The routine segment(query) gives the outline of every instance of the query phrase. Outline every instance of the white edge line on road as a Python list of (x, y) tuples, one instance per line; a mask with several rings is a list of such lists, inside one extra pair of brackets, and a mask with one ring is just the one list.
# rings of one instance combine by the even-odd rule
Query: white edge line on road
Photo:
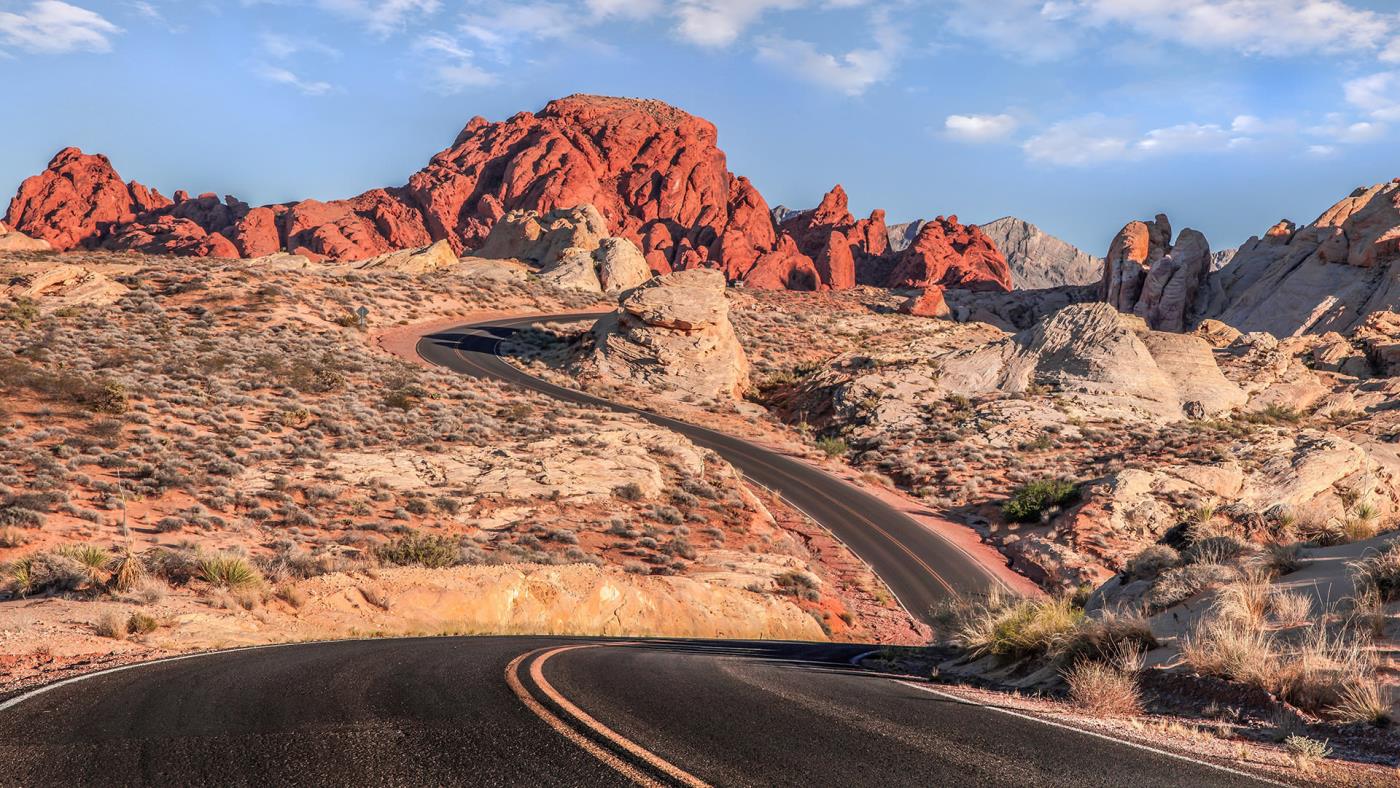
[(344, 642), (361, 639), (360, 637), (343, 640), (322, 640), (264, 644), (176, 655), (152, 660), (139, 661), (97, 671), (79, 674), (65, 679), (40, 686), (9, 699), (0, 704), (0, 712), (5, 711), (27, 700), (55, 689), (78, 682), (133, 669), (203, 657), (254, 650)]
[(1073, 732), (1206, 767), (1266, 784), (1287, 787), (1286, 783), (1279, 782), (1272, 779), (1219, 764), (1128, 740), (1115, 737), (999, 706), (984, 703), (939, 690), (927, 685), (899, 679), (897, 683), (960, 703), (970, 705), (1005, 714), (1022, 719)]

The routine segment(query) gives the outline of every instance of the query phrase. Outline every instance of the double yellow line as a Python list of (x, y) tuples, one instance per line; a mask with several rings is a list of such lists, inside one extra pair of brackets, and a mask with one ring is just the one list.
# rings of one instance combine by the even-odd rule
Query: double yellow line
[(708, 784), (606, 726), (571, 702), (555, 689), (543, 676), (543, 666), (551, 658), (560, 653), (609, 645), (630, 645), (625, 643), (587, 644), (552, 648), (546, 647), (520, 655), (510, 662), (505, 671), (505, 679), (512, 690), (528, 709), (556, 731), (603, 763), (638, 785), (661, 788), (664, 784), (589, 738), (537, 700), (520, 679), (520, 669), (523, 663), (529, 662), (528, 673), (531, 680), (542, 693), (577, 724), (610, 742), (632, 756), (683, 785), (693, 788), (708, 788)]

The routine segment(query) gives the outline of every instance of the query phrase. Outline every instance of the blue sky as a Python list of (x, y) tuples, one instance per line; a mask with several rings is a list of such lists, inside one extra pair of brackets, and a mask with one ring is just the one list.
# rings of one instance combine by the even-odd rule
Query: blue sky
[(893, 221), (955, 213), (968, 222), (1016, 214), (1099, 255), (1124, 221), (1166, 211), (1176, 226), (1202, 229), (1216, 249), (1234, 245), (1285, 217), (1307, 222), (1354, 187), (1400, 176), (1400, 0), (487, 0), (0, 0), (0, 76), (8, 108), (0, 154), (0, 190), (8, 194), (66, 144), (109, 154), (123, 176), (161, 188), (229, 193), (254, 203), (349, 196), (374, 186), (401, 184), (477, 113), (495, 121), (575, 91), (660, 98), (716, 122), (733, 171), (749, 176), (773, 205), (810, 206), (836, 181), (845, 184), (857, 213), (884, 206)]

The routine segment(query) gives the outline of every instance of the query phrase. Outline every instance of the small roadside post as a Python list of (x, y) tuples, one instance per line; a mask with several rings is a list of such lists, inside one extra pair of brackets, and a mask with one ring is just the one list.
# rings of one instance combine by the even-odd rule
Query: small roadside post
[(361, 330), (367, 329), (367, 317), (369, 313), (369, 309), (365, 306), (361, 305), (356, 311), (356, 314), (359, 320), (359, 326)]

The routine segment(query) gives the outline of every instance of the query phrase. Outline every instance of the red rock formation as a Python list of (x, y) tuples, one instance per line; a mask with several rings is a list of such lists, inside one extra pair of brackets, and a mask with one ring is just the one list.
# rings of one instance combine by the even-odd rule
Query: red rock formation
[(743, 280), (744, 286), (759, 289), (779, 289), (813, 291), (819, 289), (821, 282), (819, 274), (811, 258), (801, 253), (791, 235), (784, 233), (779, 239), (775, 250), (761, 256)]
[(93, 245), (114, 226), (133, 221), (137, 214), (169, 206), (170, 200), (138, 183), (124, 184), (104, 155), (85, 155), (76, 148), (68, 147), (55, 154), (44, 172), (25, 180), (10, 205), (6, 220), (9, 225), (33, 238), (46, 239), (56, 250), (65, 251), (84, 245)]
[(939, 318), (944, 318), (950, 315), (951, 311), (945, 301), (944, 290), (941, 286), (934, 285), (924, 288), (901, 304), (899, 308), (900, 313), (916, 316)]
[(1009, 292), (1012, 288), (1011, 272), (1008, 263), (992, 242), (976, 226), (959, 224), (955, 215), (945, 218), (940, 216), (925, 225), (911, 246), (901, 253), (884, 281), (888, 287), (925, 287), (932, 285), (978, 290), (1000, 290)]
[[(753, 287), (848, 288), (857, 284), (1008, 283), (1004, 262), (968, 228), (947, 226), (939, 246), (918, 259), (889, 252), (883, 210), (857, 222), (850, 214), (844, 189), (837, 185), (817, 209), (787, 222), (780, 234), (764, 198), (748, 180), (730, 173), (713, 124), (657, 101), (579, 95), (553, 101), (538, 113), (521, 113), (499, 123), (473, 117), (447, 150), (439, 153), (403, 187), (373, 190), (347, 200), (300, 202), (254, 208), (231, 197), (177, 192), (174, 202), (137, 183), (124, 184), (107, 159), (70, 148), (58, 153), (46, 171), (25, 181), (6, 214), (9, 225), (62, 249), (101, 247), (183, 255), (255, 257), (283, 250), (329, 260), (358, 260), (446, 239), (457, 253), (479, 247), (495, 223), (513, 209), (547, 212), (592, 203), (607, 221), (610, 233), (635, 241), (656, 273), (712, 266)], [(906, 276), (893, 280), (887, 275), (902, 265)]]

